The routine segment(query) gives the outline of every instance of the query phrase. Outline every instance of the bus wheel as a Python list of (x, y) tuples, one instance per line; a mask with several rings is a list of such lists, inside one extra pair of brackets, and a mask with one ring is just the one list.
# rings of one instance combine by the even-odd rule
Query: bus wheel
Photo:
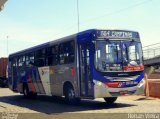
[(69, 85), (65, 91), (65, 99), (68, 104), (76, 104), (78, 100), (77, 99), (75, 96), (75, 94), (74, 89), (70, 86)]
[(27, 86), (24, 86), (23, 91), (24, 97), (27, 98), (36, 98), (37, 97), (37, 93), (33, 92), (29, 92), (29, 90)]
[(104, 100), (105, 100), (107, 104), (113, 104), (117, 99), (117, 97), (105, 97)]

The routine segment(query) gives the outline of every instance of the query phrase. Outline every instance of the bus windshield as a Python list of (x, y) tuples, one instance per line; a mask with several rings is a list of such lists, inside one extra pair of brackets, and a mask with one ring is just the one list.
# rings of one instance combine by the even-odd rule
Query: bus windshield
[(96, 46), (95, 63), (96, 69), (103, 72), (108, 71), (116, 71), (133, 70), (142, 70), (142, 50), (141, 43), (137, 41), (131, 40), (133, 41), (125, 40), (119, 40), (121, 39), (115, 40), (117, 39), (113, 40), (107, 39), (108, 40), (99, 39), (96, 41), (95, 48)]

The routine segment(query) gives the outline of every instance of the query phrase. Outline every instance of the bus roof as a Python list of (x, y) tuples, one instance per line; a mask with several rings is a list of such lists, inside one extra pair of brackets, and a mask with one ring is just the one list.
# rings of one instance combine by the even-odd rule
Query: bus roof
[(55, 40), (53, 40), (49, 42), (38, 45), (35, 46), (27, 49), (25, 49), (21, 51), (19, 51), (9, 55), (9, 57), (18, 56), (23, 54), (26, 53), (32, 52), (38, 50), (42, 48), (48, 47), (52, 44), (57, 43), (57, 44), (63, 41), (67, 41), (67, 39), (76, 39), (77, 41), (77, 42), (81, 43), (79, 42), (84, 42), (91, 41), (91, 40), (93, 36), (93, 33), (96, 37), (96, 35), (99, 36), (99, 34), (100, 36), (99, 31), (103, 31), (103, 34), (105, 32), (106, 33), (102, 36), (107, 37), (104, 35), (107, 35), (108, 32), (111, 31), (115, 31), (120, 33), (118, 34), (122, 33), (120, 34), (124, 35), (126, 34), (122, 34), (124, 31), (124, 33), (129, 32), (135, 33), (138, 34), (137, 38), (138, 36), (139, 38), (139, 35), (138, 32), (134, 31), (126, 30), (111, 30), (113, 29), (109, 30), (93, 29), (88, 29), (90, 30), (86, 30), (72, 35), (65, 37)]
[(11, 54), (8, 56), (11, 57), (21, 55), (25, 53), (27, 53), (35, 51), (40, 49), (44, 47), (48, 47), (51, 45), (49, 44), (57, 43), (58, 45), (58, 43), (66, 40), (72, 38), (72, 39), (76, 37), (77, 37), (77, 41), (79, 38), (80, 40), (82, 36), (85, 37), (86, 37), (86, 34), (90, 34), (96, 31), (95, 29), (90, 29), (92, 30), (88, 30), (77, 33), (72, 35), (68, 36), (58, 39), (50, 41), (49, 42), (34, 46), (30, 48), (25, 49)]

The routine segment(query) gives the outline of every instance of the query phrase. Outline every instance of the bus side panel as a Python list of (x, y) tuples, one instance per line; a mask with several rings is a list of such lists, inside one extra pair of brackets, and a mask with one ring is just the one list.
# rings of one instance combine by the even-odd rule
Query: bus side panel
[(45, 93), (44, 87), (42, 83), (42, 78), (40, 76), (40, 69), (36, 67), (30, 67), (32, 68), (28, 68), (26, 74), (26, 79), (29, 89), (29, 91), (38, 93), (42, 94), (46, 94)]
[(40, 72), (39, 74), (38, 68), (35, 67), (33, 70), (33, 78), (35, 79), (34, 82), (35, 86), (36, 85), (38, 92), (38, 93), (43, 94), (45, 94), (44, 88), (42, 84), (42, 81), (40, 77)]
[(52, 95), (58, 96), (62, 96), (63, 95), (63, 91), (62, 88), (63, 90), (62, 82), (64, 78), (63, 72), (64, 74), (64, 72), (59, 68), (63, 66), (56, 65), (58, 66), (53, 66), (50, 68), (51, 72), (50, 70), (51, 73), (50, 74), (51, 88)]
[(61, 96), (63, 96), (63, 87), (65, 82), (70, 82), (74, 89), (77, 95), (77, 87), (78, 89), (77, 85), (78, 87), (76, 75), (75, 73), (77, 72), (71, 70), (75, 70), (75, 67), (73, 63), (71, 64), (59, 65), (51, 67), (50, 70), (50, 75), (51, 89), (52, 95)]
[(44, 66), (46, 67), (42, 67), (38, 68), (38, 69), (40, 76), (41, 82), (44, 89), (46, 95), (52, 95), (51, 92), (50, 79), (50, 67), (48, 66)]
[(39, 73), (38, 68), (34, 67), (26, 67), (25, 70), (20, 69), (22, 68), (18, 69), (18, 68), (12, 70), (14, 71), (10, 72), (9, 78), (10, 80), (9, 79), (10, 84), (9, 82), (10, 88), (11, 90), (16, 91), (22, 93), (23, 93), (23, 89), (24, 85), (27, 85), (30, 92), (40, 93), (41, 94), (45, 94), (44, 87), (42, 84), (42, 81), (39, 75)]

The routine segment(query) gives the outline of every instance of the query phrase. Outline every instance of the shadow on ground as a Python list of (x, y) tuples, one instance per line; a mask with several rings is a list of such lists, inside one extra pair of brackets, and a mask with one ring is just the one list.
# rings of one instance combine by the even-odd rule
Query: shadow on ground
[(143, 97), (138, 99), (134, 100), (136, 101), (140, 101), (147, 100), (155, 100), (150, 98), (151, 97)]
[(41, 95), (36, 97), (38, 98), (34, 99), (26, 99), (21, 95), (17, 95), (13, 96), (6, 96), (0, 97), (0, 102), (2, 102), (13, 105), (30, 109), (41, 113), (50, 114), (59, 113), (72, 112), (76, 112), (90, 110), (97, 110), (113, 108), (123, 108), (127, 107), (136, 106), (136, 105), (127, 104), (117, 103), (111, 105), (107, 105), (105, 102), (93, 100), (82, 100), (79, 104), (75, 105), (70, 105), (66, 104), (63, 98), (57, 97), (41, 96)]

